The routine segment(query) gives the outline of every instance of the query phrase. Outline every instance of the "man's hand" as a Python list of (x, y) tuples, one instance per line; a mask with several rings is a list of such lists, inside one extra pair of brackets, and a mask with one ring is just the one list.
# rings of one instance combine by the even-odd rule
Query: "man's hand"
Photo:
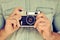
[(34, 28), (36, 28), (43, 37), (44, 39), (50, 37), (51, 31), (51, 25), (50, 20), (46, 17), (44, 13), (41, 12), (41, 13), (37, 15), (36, 20), (36, 24), (35, 22)]
[(6, 19), (6, 23), (4, 31), (5, 29), (6, 33), (10, 34), (19, 29), (20, 25), (19, 20), (21, 19), (21, 15), (19, 14), (20, 12), (18, 11), (23, 9), (17, 8), (16, 8), (10, 16)]
[(36, 22), (34, 26), (35, 29), (36, 27), (38, 31), (41, 32), (43, 30), (49, 30), (51, 26), (50, 21), (49, 19), (48, 21), (48, 19), (45, 15), (44, 13), (39, 13), (41, 14), (38, 14), (36, 18)]
[(34, 28), (36, 28), (42, 36), (43, 36), (44, 40), (60, 40), (60, 34), (58, 33), (52, 32), (51, 29), (51, 24), (47, 17), (43, 14), (45, 13), (41, 13), (37, 15), (36, 20), (36, 24), (35, 22)]
[(6, 23), (4, 29), (3, 28), (0, 32), (1, 37), (0, 38), (2, 37), (2, 39), (6, 39), (6, 37), (7, 37), (15, 31), (19, 29), (20, 25), (19, 20), (21, 19), (21, 15), (19, 13), (21, 12), (18, 10), (23, 10), (19, 8), (15, 8), (15, 9), (10, 16), (6, 19)]

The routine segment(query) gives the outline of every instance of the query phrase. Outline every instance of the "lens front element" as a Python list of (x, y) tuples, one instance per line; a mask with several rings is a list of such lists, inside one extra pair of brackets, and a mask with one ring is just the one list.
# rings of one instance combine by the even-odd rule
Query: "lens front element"
[(34, 24), (35, 20), (35, 16), (32, 16), (30, 15), (26, 17), (26, 20), (27, 24), (32, 25)]

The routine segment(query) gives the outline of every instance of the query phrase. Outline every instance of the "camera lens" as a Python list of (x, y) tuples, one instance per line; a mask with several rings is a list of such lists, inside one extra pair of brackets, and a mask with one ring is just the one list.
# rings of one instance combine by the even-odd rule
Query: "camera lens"
[(32, 16), (30, 15), (26, 17), (26, 20), (27, 24), (32, 25), (34, 24), (35, 20), (35, 16)]

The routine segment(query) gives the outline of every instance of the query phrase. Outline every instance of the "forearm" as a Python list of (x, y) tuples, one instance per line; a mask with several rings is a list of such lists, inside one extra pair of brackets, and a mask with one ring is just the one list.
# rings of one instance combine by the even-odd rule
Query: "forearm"
[(60, 40), (60, 34), (59, 33), (51, 32), (51, 34), (49, 35), (47, 34), (43, 35), (43, 38), (46, 40)]
[(53, 35), (52, 39), (55, 40), (60, 40), (60, 34), (58, 33), (53, 32), (52, 35)]
[(4, 30), (0, 30), (0, 40), (5, 40), (8, 36), (8, 35)]

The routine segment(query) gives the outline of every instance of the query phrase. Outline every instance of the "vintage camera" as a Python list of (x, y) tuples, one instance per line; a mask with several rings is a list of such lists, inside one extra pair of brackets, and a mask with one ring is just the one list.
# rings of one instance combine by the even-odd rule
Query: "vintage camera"
[(38, 12), (26, 12), (26, 15), (22, 16), (22, 17), (20, 21), (21, 27), (33, 27), (35, 23), (36, 19), (36, 14), (37, 16)]

